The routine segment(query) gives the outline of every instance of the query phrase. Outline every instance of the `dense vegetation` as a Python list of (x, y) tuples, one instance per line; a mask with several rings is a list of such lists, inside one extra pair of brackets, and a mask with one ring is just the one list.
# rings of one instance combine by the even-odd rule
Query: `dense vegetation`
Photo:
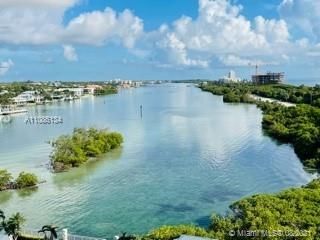
[(37, 176), (31, 173), (29, 173), (21, 172), (17, 178), (13, 181), (13, 178), (11, 174), (6, 170), (0, 169), (0, 191), (11, 189), (19, 189), (36, 186), (39, 182)]
[(39, 181), (38, 180), (37, 176), (34, 174), (29, 173), (21, 172), (15, 181), (17, 188), (24, 188), (31, 187), (37, 185)]
[(250, 93), (258, 95), (264, 97), (276, 99), (282, 101), (286, 101), (298, 104), (309, 104), (320, 108), (320, 84), (313, 87), (308, 87), (303, 85), (299, 86), (286, 85), (282, 84), (264, 85), (256, 85), (248, 83), (230, 83), (228, 84), (216, 82), (212, 82), (205, 85), (201, 85), (202, 90), (211, 92), (217, 95), (223, 95), (226, 102), (247, 102), (246, 95)]
[(280, 85), (267, 85), (255, 86), (252, 91), (252, 93), (260, 96), (265, 97), (277, 99), (282, 101), (286, 101), (298, 104), (309, 104), (320, 108), (320, 84), (313, 87), (309, 87), (302, 85), (298, 87), (293, 86), (289, 85)]
[(107, 129), (99, 130), (93, 128), (87, 129), (80, 128), (76, 128), (71, 135), (66, 135), (60, 136), (57, 140), (52, 143), (54, 149), (51, 156), (51, 162), (54, 170), (57, 172), (68, 170), (68, 169), (73, 167), (77, 167), (84, 163), (88, 161), (89, 158), (93, 158), (108, 152), (113, 149), (120, 147), (123, 142), (123, 138), (121, 134), (114, 132), (109, 132)]
[[(320, 87), (316, 86), (312, 88), (303, 86), (297, 87), (285, 85), (255, 85), (243, 83), (241, 84), (230, 84), (212, 83), (201, 87), (204, 91), (208, 91), (218, 95), (223, 95), (224, 102), (233, 102), (237, 103), (241, 102), (248, 103), (252, 103), (256, 101), (250, 99), (249, 94), (256, 94), (265, 97), (271, 97), (280, 100), (291, 101), (297, 103), (310, 103), (308, 104), (298, 104), (297, 107), (285, 107), (278, 104), (266, 103), (257, 103), (259, 107), (263, 110), (263, 128), (267, 134), (284, 143), (291, 143), (298, 156), (306, 167), (320, 170), (320, 108), (317, 107), (320, 100)], [(313, 96), (311, 101), (309, 96)]]
[[(217, 216), (212, 216), (212, 223), (210, 229), (220, 239), (233, 239), (227, 234), (232, 230), (267, 230), (271, 233), (278, 230), (296, 235), (309, 235), (299, 238), (302, 239), (319, 239), (320, 235), (320, 217), (319, 219), (320, 209), (319, 205), (320, 199), (320, 180), (318, 179), (313, 181), (304, 187), (286, 190), (274, 195), (261, 194), (246, 198), (235, 203), (230, 206), (234, 215), (225, 217)], [(281, 237), (275, 237), (270, 239), (288, 239), (283, 236)]]
[[(299, 188), (294, 188), (283, 191), (277, 194), (261, 194), (252, 196), (233, 203), (230, 207), (232, 214), (224, 216), (213, 215), (211, 224), (208, 229), (192, 226), (185, 225), (179, 226), (165, 226), (152, 231), (143, 237), (144, 240), (173, 240), (183, 234), (198, 236), (215, 238), (220, 240), (235, 239), (246, 239), (250, 238), (255, 239), (320, 239), (320, 178), (313, 181), (306, 186)], [(240, 236), (249, 233), (258, 233), (254, 236)]]
[(98, 96), (101, 95), (105, 95), (114, 94), (118, 93), (117, 87), (115, 86), (110, 85), (106, 85), (104, 86), (100, 89), (96, 89), (94, 95)]
[(284, 143), (292, 143), (295, 151), (304, 164), (305, 166), (320, 170), (320, 109), (309, 105), (297, 105), (297, 107), (289, 107), (289, 108), (273, 104), (260, 103), (259, 105), (263, 111), (264, 114), (263, 119), (263, 127), (269, 135)]

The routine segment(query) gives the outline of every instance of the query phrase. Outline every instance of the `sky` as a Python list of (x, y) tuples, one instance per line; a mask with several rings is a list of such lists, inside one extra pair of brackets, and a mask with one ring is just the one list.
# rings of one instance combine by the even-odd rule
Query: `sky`
[(308, 0), (132, 0), (0, 0), (0, 81), (15, 81), (32, 80), (93, 81), (108, 80), (116, 78), (138, 80), (163, 79), (193, 79), (197, 78), (216, 79), (225, 75), (231, 70), (235, 71), (238, 77), (249, 79), (255, 70), (254, 66), (258, 64), (260, 73), (271, 71), (286, 72), (286, 80), (308, 78), (316, 79), (314, 83), (320, 83), (320, 1)]

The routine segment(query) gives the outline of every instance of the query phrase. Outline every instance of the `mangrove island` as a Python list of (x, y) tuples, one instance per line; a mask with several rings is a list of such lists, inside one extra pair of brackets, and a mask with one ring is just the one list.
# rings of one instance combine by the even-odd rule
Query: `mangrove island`
[(86, 162), (91, 158), (95, 158), (102, 154), (106, 153), (121, 146), (123, 142), (123, 138), (121, 134), (116, 132), (110, 132), (106, 129), (99, 130), (92, 128), (87, 129), (81, 128), (75, 128), (71, 135), (64, 135), (60, 136), (57, 140), (52, 143), (53, 151), (51, 155), (51, 164), (55, 172), (65, 171), (69, 169), (74, 167), (78, 167), (82, 164)]

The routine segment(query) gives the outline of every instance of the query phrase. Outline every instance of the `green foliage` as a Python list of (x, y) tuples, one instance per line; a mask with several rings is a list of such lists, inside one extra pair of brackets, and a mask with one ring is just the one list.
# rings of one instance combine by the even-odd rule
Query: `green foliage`
[[(238, 97), (228, 98), (233, 95), (226, 96), (226, 102), (232, 102), (227, 100), (234, 99), (237, 103), (240, 97), (241, 100), (245, 94), (249, 93), (258, 95), (264, 97), (276, 99), (282, 101), (286, 101), (298, 104), (310, 104), (317, 107), (320, 107), (320, 89), (318, 85), (314, 87), (310, 87), (302, 86), (298, 87), (294, 86), (281, 84), (261, 85), (256, 85), (248, 83), (228, 83), (212, 82), (208, 84), (200, 86), (202, 90), (211, 92), (217, 95), (226, 95), (232, 93)], [(248, 102), (245, 100), (253, 101), (249, 99), (242, 99), (241, 102)]]
[(9, 93), (4, 94), (0, 95), (0, 105), (10, 105), (12, 102), (11, 98), (15, 96), (14, 95)]
[[(274, 195), (261, 194), (246, 198), (232, 204), (230, 207), (233, 211), (233, 215), (224, 217), (213, 215), (210, 229), (217, 239), (234, 239), (227, 234), (232, 230), (236, 231), (247, 230), (266, 230), (270, 233), (274, 231), (290, 232), (297, 234), (308, 235), (300, 238), (298, 237), (294, 239), (317, 239), (320, 235), (320, 209), (319, 205), (320, 201), (320, 179), (318, 179), (313, 181), (304, 187), (286, 190)], [(283, 237), (270, 237), (267, 239), (288, 239), (282, 236)], [(264, 239), (262, 237), (254, 239)]]
[(7, 185), (12, 181), (12, 175), (6, 170), (0, 169), (0, 191), (6, 189)]
[(31, 173), (29, 173), (21, 172), (17, 178), (15, 182), (18, 189), (19, 188), (23, 188), (35, 186), (39, 183), (37, 176)]
[(284, 107), (277, 105), (265, 103), (258, 104), (264, 113), (263, 122), (262, 121), (263, 127), (268, 134), (280, 141), (292, 143), (297, 154), (302, 161), (306, 166), (311, 168), (320, 169), (320, 109), (309, 105), (299, 105), (296, 107)]
[(82, 128), (75, 128), (72, 135), (66, 135), (60, 136), (57, 140), (53, 142), (54, 149), (51, 158), (52, 165), (55, 171), (57, 172), (66, 170), (72, 167), (77, 167), (84, 163), (88, 161), (89, 158), (93, 158), (105, 153), (120, 146), (123, 142), (123, 138), (121, 134), (114, 132), (109, 132), (107, 129), (99, 130), (92, 128), (87, 130)]
[(201, 86), (202, 90), (211, 92), (218, 95), (223, 95), (223, 102), (246, 103), (251, 103), (255, 102), (248, 97), (250, 93), (265, 97), (272, 98), (283, 101), (290, 101), (296, 103), (307, 103), (310, 105), (302, 104), (298, 104), (297, 107), (285, 107), (278, 104), (258, 102), (256, 103), (263, 111), (263, 120), (262, 124), (263, 128), (267, 134), (273, 137), (277, 140), (284, 143), (290, 143), (294, 146), (295, 151), (306, 167), (320, 170), (320, 109), (315, 106), (320, 106), (317, 102), (320, 101), (320, 87), (316, 86), (312, 88), (303, 86), (298, 87), (286, 85), (256, 85), (244, 83), (235, 83), (225, 84), (216, 82)]
[(209, 237), (213, 236), (209, 234), (205, 229), (191, 225), (179, 225), (175, 226), (163, 226), (157, 229), (153, 230), (149, 233), (141, 238), (144, 240), (172, 240), (177, 238), (181, 236), (182, 235), (189, 235), (203, 237)]
[(19, 236), (19, 232), (21, 229), (22, 224), (25, 222), (25, 218), (19, 213), (12, 215), (7, 221), (4, 215), (3, 211), (0, 210), (0, 216), (1, 220), (0, 227), (0, 231), (2, 231), (4, 230), (7, 235), (14, 240), (17, 240)]
[(233, 92), (230, 92), (228, 93), (223, 96), (223, 100), (224, 102), (233, 103), (240, 103), (241, 101), (241, 96), (237, 95)]
[(103, 95), (116, 94), (118, 91), (116, 87), (112, 85), (105, 85), (100, 89), (96, 89), (94, 95)]

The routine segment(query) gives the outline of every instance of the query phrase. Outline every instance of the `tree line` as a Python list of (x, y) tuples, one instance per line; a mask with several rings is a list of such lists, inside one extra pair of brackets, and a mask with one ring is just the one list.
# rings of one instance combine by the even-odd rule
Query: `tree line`
[[(310, 87), (301, 86), (299, 87), (284, 85), (255, 85), (246, 83), (234, 84), (210, 83), (211, 84), (199, 86), (202, 90), (210, 92), (216, 95), (223, 95), (223, 102), (242, 103), (255, 103), (263, 110), (263, 117), (262, 126), (267, 134), (280, 142), (292, 144), (296, 153), (306, 167), (320, 171), (320, 109), (317, 105), (318, 99), (320, 102), (320, 86)], [(256, 101), (250, 98), (248, 94), (256, 94), (263, 97), (271, 97), (278, 100), (293, 101), (291, 102), (298, 103), (296, 107), (285, 107), (275, 103), (265, 103)], [(313, 99), (310, 103), (310, 97), (312, 93)], [(297, 97), (301, 100), (297, 101)]]

